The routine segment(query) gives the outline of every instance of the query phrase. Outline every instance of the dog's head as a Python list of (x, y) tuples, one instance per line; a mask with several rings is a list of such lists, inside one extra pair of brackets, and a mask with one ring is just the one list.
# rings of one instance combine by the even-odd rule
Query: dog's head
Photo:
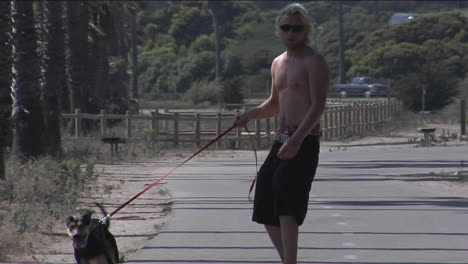
[(78, 249), (86, 247), (91, 223), (91, 218), (92, 212), (87, 212), (79, 217), (69, 216), (66, 220), (67, 232), (69, 236), (73, 239), (73, 245), (75, 249)]

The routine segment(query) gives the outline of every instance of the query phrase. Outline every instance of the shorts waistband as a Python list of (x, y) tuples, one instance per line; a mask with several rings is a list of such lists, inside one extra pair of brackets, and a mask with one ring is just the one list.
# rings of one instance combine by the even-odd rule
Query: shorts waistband
[[(276, 130), (277, 135), (283, 135), (292, 136), (297, 129), (299, 127), (281, 127)], [(322, 134), (322, 132), (320, 128), (320, 124), (319, 124), (313, 128), (310, 132), (309, 135), (316, 136), (321, 136)]]

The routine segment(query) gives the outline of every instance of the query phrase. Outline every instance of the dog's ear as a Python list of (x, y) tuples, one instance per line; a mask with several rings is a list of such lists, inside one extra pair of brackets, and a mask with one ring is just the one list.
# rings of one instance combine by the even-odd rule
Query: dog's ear
[(68, 216), (66, 219), (66, 224), (67, 226), (72, 222), (74, 221), (74, 217), (72, 216)]

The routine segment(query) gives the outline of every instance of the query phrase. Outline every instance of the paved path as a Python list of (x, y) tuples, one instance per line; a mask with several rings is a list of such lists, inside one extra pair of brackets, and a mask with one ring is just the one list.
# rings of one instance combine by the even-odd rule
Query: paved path
[[(379, 264), (396, 263), (403, 264), (468, 263), (468, 199), (449, 196), (411, 182), (421, 180), (423, 176), (399, 176), (405, 174), (459, 170), (461, 159), (468, 165), (468, 147), (433, 147), (427, 148), (364, 152), (323, 152), (311, 195), (310, 209), (300, 234), (300, 247), (298, 257), (300, 263), (366, 263)], [(281, 263), (262, 226), (250, 221), (252, 204), (246, 198), (249, 186), (255, 171), (253, 155), (239, 158), (198, 159), (177, 170), (166, 182), (174, 198), (174, 210), (162, 232), (141, 249), (129, 257), (128, 263)], [(260, 152), (260, 162), (265, 158), (266, 152)], [(161, 176), (166, 172), (166, 168), (156, 173)]]

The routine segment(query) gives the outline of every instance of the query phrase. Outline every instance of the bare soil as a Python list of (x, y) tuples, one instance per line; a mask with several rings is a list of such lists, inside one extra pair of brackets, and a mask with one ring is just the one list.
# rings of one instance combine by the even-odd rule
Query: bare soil
[[(98, 212), (92, 203), (101, 202), (110, 212), (159, 177), (153, 174), (156, 168), (171, 168), (190, 155), (191, 151), (173, 150), (155, 160), (144, 160), (127, 162), (121, 160), (110, 163), (95, 165), (99, 176), (97, 180), (90, 183), (91, 192), (80, 199), (80, 207), (76, 210), (91, 208)], [(157, 235), (166, 221), (171, 211), (171, 195), (162, 182), (126, 207), (111, 219), (111, 231), (116, 237), (120, 252), (122, 261), (131, 253), (143, 247), (147, 241)], [(0, 247), (8, 249), (7, 255), (0, 259), (7, 259), (12, 263), (74, 263), (72, 244), (66, 233), (64, 219), (59, 219), (53, 225), (52, 232), (23, 234), (19, 242), (13, 234), (3, 238)], [(384, 136), (377, 136), (369, 135), (365, 137), (348, 139), (339, 141), (322, 141), (322, 152), (335, 151), (363, 151), (423, 147), (422, 140), (422, 135), (414, 126), (403, 129), (399, 129)], [(450, 136), (460, 130), (454, 125), (426, 124), (424, 125), (437, 127), (436, 134), (427, 147), (434, 145), (442, 146), (461, 145), (468, 145), (468, 141), (458, 139)], [(435, 188), (445, 190), (452, 195), (459, 195), (468, 198), (468, 182), (463, 180), (455, 181), (430, 181), (421, 183), (428, 188)], [(223, 156), (231, 157), (251, 155), (251, 151), (219, 151), (207, 150), (199, 155), (206, 157), (214, 156), (218, 157)], [(101, 217), (100, 213), (96, 213), (96, 217)]]

